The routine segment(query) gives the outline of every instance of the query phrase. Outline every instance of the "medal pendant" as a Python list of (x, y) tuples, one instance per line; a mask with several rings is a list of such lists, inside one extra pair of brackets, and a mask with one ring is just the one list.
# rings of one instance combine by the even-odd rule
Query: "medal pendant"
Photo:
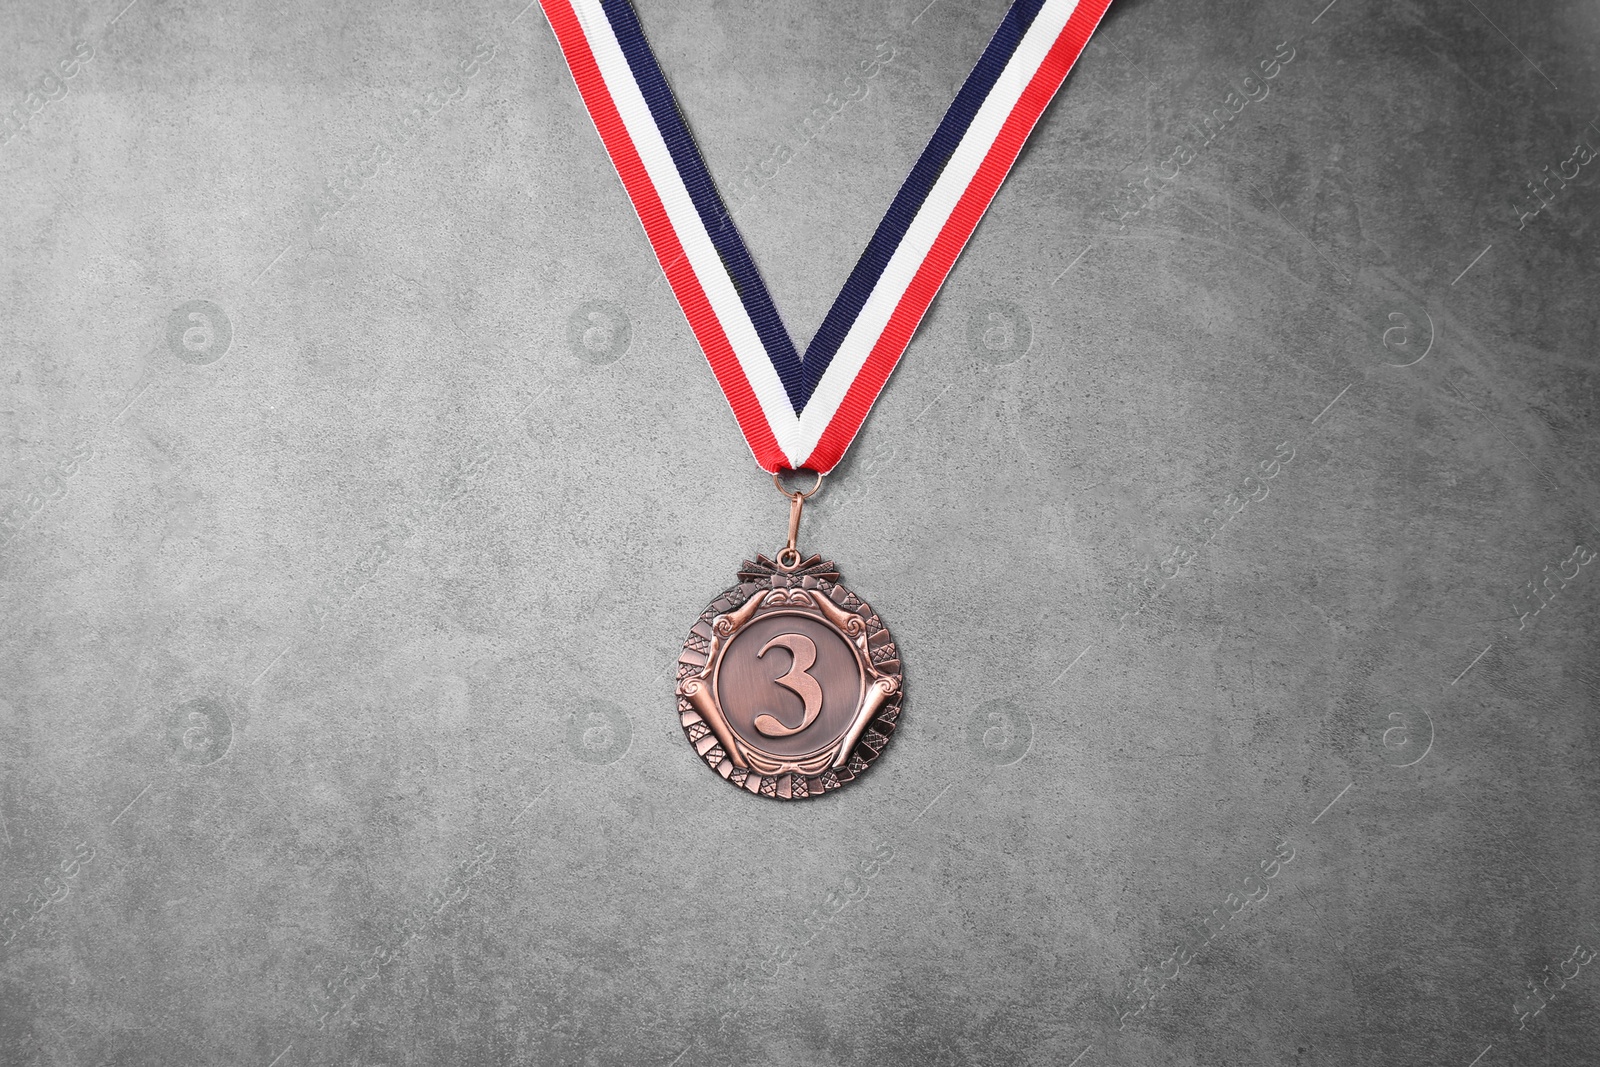
[(702, 760), (722, 777), (752, 793), (781, 800), (808, 799), (837, 789), (864, 773), (888, 743), (900, 715), (904, 681), (897, 646), (876, 612), (844, 585), (834, 564), (815, 555), (803, 559), (794, 545), (803, 494), (791, 493), (790, 543), (771, 560), (764, 555), (743, 564), (736, 584), (712, 600), (691, 630), (678, 661), (677, 709), (686, 737)]

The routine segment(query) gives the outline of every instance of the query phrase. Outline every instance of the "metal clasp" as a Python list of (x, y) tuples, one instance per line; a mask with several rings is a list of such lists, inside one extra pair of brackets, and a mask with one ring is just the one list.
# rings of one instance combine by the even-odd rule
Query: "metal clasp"
[(809, 491), (785, 490), (777, 471), (772, 476), (775, 487), (790, 499), (790, 513), (786, 546), (777, 554), (776, 561), (782, 569), (791, 570), (799, 566), (802, 558), (797, 548), (797, 538), (804, 501), (816, 493), (821, 487), (824, 477), (822, 473), (817, 473), (816, 482)]

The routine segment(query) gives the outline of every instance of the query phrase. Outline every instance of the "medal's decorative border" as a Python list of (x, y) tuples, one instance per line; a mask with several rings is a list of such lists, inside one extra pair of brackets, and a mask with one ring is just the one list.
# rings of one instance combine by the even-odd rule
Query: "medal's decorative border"
[[(841, 583), (835, 565), (814, 555), (788, 569), (763, 555), (754, 562), (746, 561), (738, 576), (741, 582), (715, 597), (694, 625), (679, 657), (677, 677), (677, 709), (685, 735), (703, 761), (725, 779), (755, 794), (782, 800), (808, 799), (834, 790), (862, 775), (881, 753), (892, 736), (901, 713), (904, 683), (897, 646), (885, 625), (872, 608)], [(777, 599), (799, 606), (806, 602), (849, 640), (862, 656), (868, 706), (851, 739), (847, 737), (812, 773), (794, 771), (766, 774), (755, 768), (740, 768), (729, 756), (714, 724), (687, 694), (705, 683), (705, 672), (720, 643), (729, 641), (762, 601), (780, 607), (769, 595), (776, 590), (803, 590), (806, 596), (780, 593)], [(864, 644), (857, 645), (855, 635), (864, 636)], [(841, 748), (839, 761), (830, 757)]]

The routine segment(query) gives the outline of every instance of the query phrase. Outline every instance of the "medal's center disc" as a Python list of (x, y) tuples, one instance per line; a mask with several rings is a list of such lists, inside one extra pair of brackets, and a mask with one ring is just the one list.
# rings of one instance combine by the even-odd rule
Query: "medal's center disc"
[(799, 757), (836, 745), (849, 728), (863, 699), (865, 676), (857, 654), (836, 630), (817, 618), (796, 612), (773, 612), (753, 620), (734, 637), (724, 653), (717, 679), (717, 695), (730, 726), (750, 746), (779, 757)]

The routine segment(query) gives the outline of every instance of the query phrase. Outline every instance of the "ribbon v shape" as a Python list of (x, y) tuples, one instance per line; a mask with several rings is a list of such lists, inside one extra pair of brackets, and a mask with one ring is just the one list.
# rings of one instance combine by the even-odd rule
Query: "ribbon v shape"
[(767, 471), (800, 467), (826, 473), (842, 458), (938, 291), (1039, 119), (1098, 25), (1111, 0), (1016, 0), (923, 151), (801, 359), (712, 180), (628, 0), (540, 0), (571, 73), (671, 286), (758, 462)]

